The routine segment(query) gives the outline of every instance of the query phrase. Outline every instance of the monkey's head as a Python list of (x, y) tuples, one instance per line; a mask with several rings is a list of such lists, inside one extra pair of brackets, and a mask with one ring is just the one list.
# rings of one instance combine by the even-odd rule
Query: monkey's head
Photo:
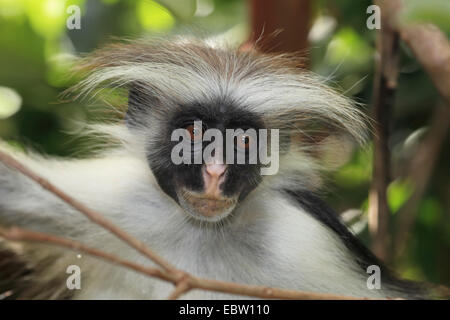
[(107, 83), (128, 88), (128, 106), (125, 119), (128, 129), (140, 143), (150, 168), (162, 190), (182, 207), (188, 216), (205, 221), (219, 221), (230, 215), (256, 188), (266, 185), (275, 190), (283, 188), (283, 184), (290, 183), (309, 188), (317, 184), (317, 172), (324, 145), (329, 137), (344, 134), (361, 140), (364, 134), (364, 122), (359, 111), (345, 98), (323, 84), (320, 79), (300, 66), (298, 58), (285, 55), (265, 55), (254, 52), (245, 52), (216, 46), (203, 41), (179, 39), (174, 41), (138, 42), (111, 46), (96, 52), (84, 62), (83, 67), (92, 71), (89, 77), (80, 84), (83, 88), (89, 90), (100, 87)]
[[(238, 102), (219, 96), (209, 99), (202, 99), (191, 101), (161, 101), (161, 97), (155, 98), (142, 87), (137, 90), (135, 86), (129, 93), (129, 103), (126, 120), (131, 130), (147, 128), (157, 128), (154, 132), (149, 131), (146, 155), (150, 167), (162, 190), (173, 199), (192, 217), (206, 221), (218, 221), (228, 216), (235, 208), (262, 180), (261, 169), (262, 165), (258, 152), (267, 151), (266, 141), (260, 141), (264, 134), (260, 135), (260, 131), (266, 129), (263, 119), (260, 115), (241, 106)], [(270, 155), (270, 150), (266, 154)]]

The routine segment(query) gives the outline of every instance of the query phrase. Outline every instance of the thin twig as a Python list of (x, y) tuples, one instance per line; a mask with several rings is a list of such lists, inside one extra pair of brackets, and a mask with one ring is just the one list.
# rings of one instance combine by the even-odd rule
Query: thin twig
[(404, 26), (400, 28), (400, 34), (402, 39), (410, 48), (418, 61), (419, 61), (426, 71), (442, 97), (446, 100), (447, 104), (450, 105), (450, 43), (445, 33), (435, 26), (427, 24), (429, 25), (418, 25)]
[(147, 267), (125, 260), (117, 256), (98, 249), (93, 248), (71, 239), (56, 236), (44, 233), (36, 232), (16, 227), (12, 227), (7, 229), (0, 227), (0, 236), (5, 239), (13, 241), (23, 241), (45, 243), (59, 246), (69, 248), (73, 250), (83, 252), (109, 262), (113, 264), (122, 266), (153, 277), (159, 278), (163, 280), (172, 282), (177, 280), (174, 277), (163, 271), (157, 268)]
[[(418, 148), (415, 156), (410, 163), (408, 177), (415, 186), (414, 193), (397, 214), (397, 230), (394, 243), (394, 249), (396, 256), (401, 255), (407, 243), (409, 231), (414, 224), (418, 205), (426, 190), (427, 185), (436, 163), (445, 138), (450, 126), (449, 115), (450, 105), (450, 43), (444, 32), (434, 25), (430, 24), (402, 24), (397, 15), (402, 11), (398, 9), (392, 19), (392, 24), (402, 39), (406, 43), (429, 76), (440, 94), (445, 101), (445, 106), (439, 107), (435, 111), (429, 132)], [(390, 0), (391, 4), (400, 8), (402, 4), (402, 0)]]
[(389, 219), (390, 215), (389, 210), (386, 191), (390, 180), (390, 152), (388, 147), (390, 119), (391, 111), (393, 108), (395, 90), (397, 86), (399, 43), (399, 37), (391, 23), (391, 17), (399, 8), (390, 2), (383, 1), (379, 3), (376, 1), (382, 7), (381, 29), (377, 39), (378, 57), (376, 68), (376, 77), (374, 83), (373, 114), (375, 122), (374, 125), (374, 153), (373, 176), (372, 183), (369, 194), (369, 227), (372, 237), (372, 246), (374, 253), (382, 260), (388, 259), (389, 245)]
[(436, 111), (431, 122), (429, 131), (424, 139), (420, 144), (415, 152), (416, 156), (410, 162), (407, 178), (414, 184), (414, 192), (405, 204), (402, 206), (397, 214), (396, 232), (394, 244), (395, 256), (398, 257), (402, 255), (407, 244), (409, 236), (409, 232), (413, 226), (417, 214), (420, 201), (425, 193), (435, 165), (438, 160), (439, 154), (450, 128), (450, 105), (445, 106), (439, 106)]
[(181, 280), (179, 282), (176, 286), (174, 291), (171, 293), (167, 299), (170, 300), (174, 300), (178, 299), (181, 295), (187, 292), (191, 289), (189, 281), (189, 275), (185, 275), (185, 277)]
[[(0, 228), (0, 236), (6, 239), (14, 241), (23, 241), (44, 243), (68, 248), (76, 251), (85, 253), (117, 265), (122, 266), (151, 277), (155, 277), (175, 284), (176, 288), (168, 298), (175, 299), (182, 294), (194, 289), (201, 289), (210, 291), (241, 295), (269, 299), (287, 299), (310, 300), (358, 300), (367, 298), (359, 298), (337, 295), (316, 293), (248, 285), (214, 280), (196, 277), (176, 269), (176, 273), (147, 267), (137, 264), (100, 250), (89, 247), (79, 242), (64, 238), (43, 233), (36, 232), (16, 227), (13, 227), (8, 229)], [(182, 272), (182, 277), (177, 276)]]
[(280, 299), (303, 300), (371, 300), (368, 298), (352, 297), (329, 294), (325, 294), (310, 292), (304, 292), (300, 291), (266, 287), (258, 286), (244, 285), (237, 283), (218, 281), (193, 277), (188, 280), (193, 290), (195, 288), (210, 291), (216, 291), (233, 294), (255, 297), (266, 299)]
[(52, 193), (76, 210), (83, 214), (92, 221), (115, 235), (129, 245), (147, 257), (165, 270), (175, 273), (177, 271), (175, 267), (151, 250), (141, 241), (127, 233), (97, 212), (85, 206), (85, 205), (68, 195), (60, 189), (55, 186), (46, 179), (38, 175), (9, 155), (2, 151), (0, 151), (0, 161), (10, 167), (15, 169), (39, 184), (45, 189)]

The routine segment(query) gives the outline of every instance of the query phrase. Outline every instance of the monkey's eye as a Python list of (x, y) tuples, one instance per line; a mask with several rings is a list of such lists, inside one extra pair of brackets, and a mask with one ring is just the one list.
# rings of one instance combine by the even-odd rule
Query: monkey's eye
[(237, 146), (238, 148), (247, 150), (254, 142), (254, 138), (250, 135), (245, 134), (241, 134), (236, 137), (237, 141)]
[(188, 130), (189, 136), (192, 142), (197, 142), (202, 140), (203, 134), (203, 128), (200, 126), (196, 126), (195, 124), (191, 124), (186, 127), (187, 132)]

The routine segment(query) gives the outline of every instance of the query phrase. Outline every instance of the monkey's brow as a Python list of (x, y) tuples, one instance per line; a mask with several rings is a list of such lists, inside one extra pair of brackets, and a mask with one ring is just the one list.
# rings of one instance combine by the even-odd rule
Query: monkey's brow
[(263, 128), (263, 123), (260, 117), (244, 110), (239, 110), (231, 112), (227, 114), (223, 114), (219, 112), (214, 112), (214, 109), (204, 112), (204, 107), (199, 110), (194, 108), (187, 108), (184, 110), (179, 112), (172, 117), (172, 123), (174, 127), (182, 127), (189, 122), (200, 121), (208, 127), (212, 128), (216, 127), (220, 129), (235, 129), (239, 128), (244, 130), (252, 128), (256, 129)]

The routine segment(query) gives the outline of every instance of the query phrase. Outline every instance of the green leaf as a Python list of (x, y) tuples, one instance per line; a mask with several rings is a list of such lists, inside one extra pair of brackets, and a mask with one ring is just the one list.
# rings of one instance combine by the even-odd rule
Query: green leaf
[(335, 172), (334, 177), (335, 180), (338, 185), (346, 187), (352, 187), (364, 185), (370, 181), (372, 176), (372, 147), (367, 149), (358, 149), (350, 162), (342, 167), (337, 171)]
[(450, 33), (450, 1), (446, 0), (406, 0), (405, 3), (405, 7), (400, 17), (400, 21), (403, 23), (430, 23), (434, 24), (439, 27), (445, 32)]
[(387, 191), (388, 204), (390, 209), (392, 213), (396, 213), (402, 206), (411, 196), (413, 192), (413, 187), (409, 181), (405, 180), (398, 179), (389, 184)]
[(356, 31), (349, 27), (344, 27), (337, 32), (328, 46), (325, 58), (328, 63), (336, 66), (340, 64), (342, 68), (351, 69), (359, 69), (370, 65), (374, 52), (373, 48), (366, 42), (364, 38), (359, 35)]
[(430, 228), (435, 227), (439, 220), (443, 211), (442, 205), (440, 204), (438, 200), (433, 197), (426, 197), (421, 203), (419, 209), (419, 221), (424, 225)]
[(161, 5), (154, 1), (144, 0), (140, 0), (136, 8), (139, 21), (143, 27), (148, 30), (155, 31), (166, 31), (171, 29), (175, 25), (175, 20), (171, 13), (167, 9)]

